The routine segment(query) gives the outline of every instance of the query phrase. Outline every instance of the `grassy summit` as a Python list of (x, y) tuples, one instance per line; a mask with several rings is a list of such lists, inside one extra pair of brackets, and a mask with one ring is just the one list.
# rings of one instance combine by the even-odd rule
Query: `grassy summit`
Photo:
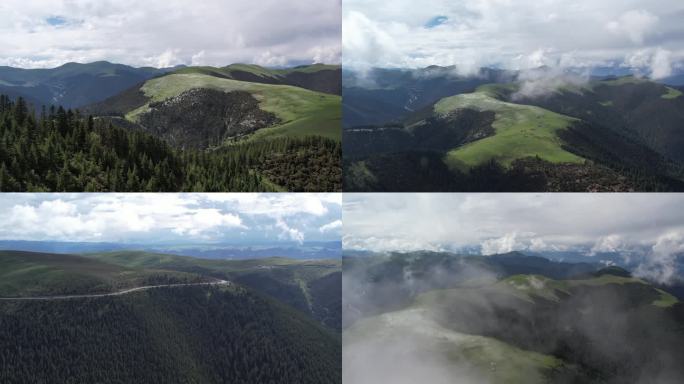
[(584, 162), (582, 158), (563, 149), (561, 140), (557, 135), (558, 131), (568, 128), (576, 119), (533, 106), (510, 103), (496, 99), (487, 89), (480, 89), (474, 93), (457, 95), (440, 100), (434, 107), (434, 112), (438, 115), (445, 115), (458, 109), (471, 109), (479, 111), (493, 111), (497, 115), (492, 125), (495, 130), (494, 135), (465, 145), (447, 152), (445, 161), (449, 167), (464, 170), (492, 160), (496, 160), (505, 166), (509, 166), (514, 161), (521, 158), (537, 156), (552, 163), (579, 163)]

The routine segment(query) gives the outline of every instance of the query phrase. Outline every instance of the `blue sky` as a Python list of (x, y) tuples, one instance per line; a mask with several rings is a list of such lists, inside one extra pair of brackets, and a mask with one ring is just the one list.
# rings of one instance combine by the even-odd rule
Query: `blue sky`
[(143, 0), (2, 0), (0, 6), (0, 65), (28, 68), (56, 67), (67, 62), (91, 62), (103, 60), (136, 66), (168, 67), (181, 64), (223, 66), (237, 62), (255, 63), (267, 66), (280, 66), (318, 62), (339, 63), (341, 51), (341, 0), (265, 0), (253, 1), (231, 0)]
[(341, 241), (341, 194), (255, 194), (251, 193), (223, 194), (40, 194), (1, 194), (0, 199), (0, 240), (115, 242), (130, 243), (171, 243), (188, 244), (211, 243), (301, 243), (309, 241)]
[(576, 0), (427, 0), (418, 2), (407, 0), (344, 0), (343, 5), (343, 65), (350, 69), (364, 71), (374, 67), (420, 68), (432, 65), (455, 66), (458, 73), (463, 75), (474, 74), (482, 67), (497, 67), (520, 70), (545, 66), (555, 68), (589, 68), (603, 66), (621, 66), (655, 78), (665, 78), (678, 68), (683, 70), (684, 52), (684, 3), (680, 0)]

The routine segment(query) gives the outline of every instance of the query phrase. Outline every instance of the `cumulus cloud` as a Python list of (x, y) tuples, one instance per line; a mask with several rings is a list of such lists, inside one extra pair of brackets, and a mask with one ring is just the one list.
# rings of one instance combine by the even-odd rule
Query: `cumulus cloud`
[(677, 275), (677, 257), (684, 255), (684, 232), (677, 231), (673, 231), (660, 236), (652, 247), (652, 251), (649, 257), (644, 260), (639, 266), (636, 271), (636, 275), (665, 284), (670, 283)]
[(324, 61), (331, 63), (339, 63), (341, 48), (340, 0), (297, 0), (286, 2), (275, 0), (262, 0), (257, 3), (234, 0), (205, 0), (197, 3), (184, 0), (151, 0), (145, 1), (123, 0), (55, 0), (7, 0), (0, 2), (0, 64), (30, 68), (56, 67), (67, 62), (90, 62), (104, 60), (137, 66), (150, 66), (164, 67), (182, 64), (223, 66), (235, 62), (256, 62), (266, 65), (302, 64)]
[(340, 220), (341, 214), (341, 198), (324, 194), (89, 194), (4, 194), (0, 199), (0, 239), (7, 240), (105, 241), (125, 242), (192, 241), (211, 241), (216, 242), (242, 240), (266, 241), (283, 240), (302, 243), (307, 238), (314, 240), (340, 240), (338, 231), (321, 231), (320, 228)]
[(408, 0), (388, 2), (377, 0), (345, 0), (343, 11), (343, 60), (345, 65), (354, 68), (387, 67), (425, 67), (431, 65), (455, 65), (460, 74), (473, 74), (478, 68), (488, 66), (522, 70), (542, 66), (566, 66), (589, 67), (618, 65), (626, 62), (628, 57), (641, 50), (655, 51), (659, 48), (671, 52), (670, 61), (684, 60), (684, 42), (680, 37), (684, 32), (681, 20), (682, 10), (679, 0), (649, 1), (643, 0), (572, 1), (552, 0), (545, 1), (469, 0), (462, 1), (432, 0), (421, 2), (419, 6)]
[(482, 244), (481, 249), (481, 253), (484, 255), (500, 254), (510, 252), (516, 249), (520, 249), (521, 248), (520, 244), (516, 242), (517, 233), (509, 233), (500, 238), (490, 239), (485, 240)]

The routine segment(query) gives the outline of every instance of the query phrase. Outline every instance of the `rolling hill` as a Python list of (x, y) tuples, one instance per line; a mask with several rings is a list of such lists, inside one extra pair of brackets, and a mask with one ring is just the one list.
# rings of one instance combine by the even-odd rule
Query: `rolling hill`
[(533, 96), (525, 94), (522, 82), (492, 83), (479, 86), (475, 91), (445, 97), (422, 109), (404, 117), (400, 123), (391, 122), (385, 125), (348, 127), (344, 129), (345, 188), (354, 191), (420, 191), (425, 190), (448, 191), (676, 191), (684, 189), (684, 179), (680, 129), (684, 99), (678, 89), (631, 77), (590, 81), (586, 84), (561, 86), (548, 94)]
[[(288, 303), (285, 295), (277, 298), (267, 293), (268, 277), (252, 281), (250, 285), (237, 282), (241, 275), (257, 271), (278, 275), (277, 269), (301, 264), (287, 259), (247, 260), (227, 265), (213, 263), (209, 260), (136, 253), (99, 254), (83, 256), (3, 251), (0, 266), (3, 284), (0, 294), (0, 340), (4, 341), (0, 359), (0, 380), (9, 383), (42, 382), (99, 382), (182, 383), (265, 382), (338, 383), (341, 376), (341, 340), (333, 324), (324, 325), (332, 316), (325, 306), (316, 306), (318, 313), (300, 311)], [(298, 279), (312, 282), (311, 303), (335, 301), (321, 292), (331, 291), (333, 295), (335, 288), (317, 280), (334, 273), (334, 263), (310, 261), (297, 272)], [(237, 279), (225, 282), (215, 275), (229, 275)], [(339, 305), (341, 287), (338, 283), (337, 292)], [(120, 290), (125, 287), (142, 287), (138, 289)], [(139, 284), (154, 284), (149, 289)]]
[(234, 80), (211, 74), (198, 73), (194, 68), (187, 68), (179, 73), (174, 73), (145, 82), (134, 91), (129, 90), (87, 110), (99, 115), (117, 115), (177, 147), (202, 148), (219, 145), (227, 140), (254, 133), (250, 140), (284, 136), (295, 137), (318, 136), (339, 140), (341, 132), (339, 126), (340, 114), (340, 96), (311, 91), (299, 87)]
[[(620, 268), (586, 264), (560, 263), (516, 253), (490, 257), (453, 255), (421, 252), (417, 253), (351, 258), (345, 265), (345, 281), (354, 282), (354, 289), (345, 290), (344, 367), (344, 377), (356, 376), (355, 382), (363, 383), (384, 375), (410, 376), (414, 382), (429, 378), (435, 382), (448, 382), (448, 378), (457, 375), (466, 383), (564, 383), (679, 382), (684, 376), (684, 372), (679, 364), (683, 352), (680, 346), (684, 336), (684, 305), (677, 298)], [(392, 291), (409, 292), (401, 300), (389, 303)], [(396, 369), (408, 364), (412, 358), (411, 370)]]

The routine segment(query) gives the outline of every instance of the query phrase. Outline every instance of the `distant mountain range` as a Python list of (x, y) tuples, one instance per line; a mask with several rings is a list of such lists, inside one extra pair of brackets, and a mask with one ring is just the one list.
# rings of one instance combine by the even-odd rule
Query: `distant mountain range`
[(421, 70), (375, 70), (365, 78), (347, 72), (344, 93), (345, 123), (344, 134), (345, 184), (350, 191), (633, 191), (684, 190), (684, 135), (680, 133), (684, 115), (684, 89), (630, 76), (583, 78), (573, 74), (561, 75), (542, 67), (527, 77), (512, 71), (481, 70), (479, 76), (461, 77), (452, 68), (429, 67)]
[(302, 244), (295, 243), (273, 244), (193, 244), (187, 245), (139, 244), (80, 242), (31, 241), (0, 240), (0, 250), (14, 250), (51, 253), (72, 254), (107, 252), (130, 250), (153, 252), (210, 259), (252, 259), (262, 257), (285, 257), (297, 259), (341, 259), (342, 246), (340, 241), (322, 242), (306, 242)]

